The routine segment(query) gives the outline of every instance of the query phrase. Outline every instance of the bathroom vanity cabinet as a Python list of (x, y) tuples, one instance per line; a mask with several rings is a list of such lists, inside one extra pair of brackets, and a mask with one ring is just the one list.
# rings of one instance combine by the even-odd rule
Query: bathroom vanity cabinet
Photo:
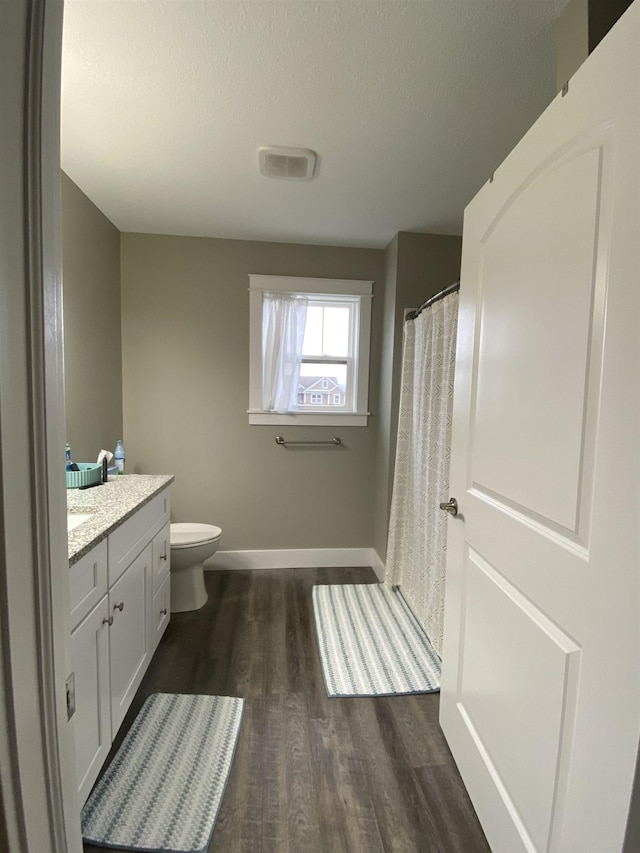
[(170, 618), (169, 489), (165, 489), (143, 505), (87, 553), (69, 567), (71, 616), (71, 653), (75, 682), (76, 711), (73, 717), (79, 797), (81, 805), (86, 800)]

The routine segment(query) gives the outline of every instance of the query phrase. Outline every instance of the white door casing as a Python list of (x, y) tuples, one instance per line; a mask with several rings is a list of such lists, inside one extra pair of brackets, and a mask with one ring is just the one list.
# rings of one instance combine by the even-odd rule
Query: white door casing
[(72, 724), (67, 721), (65, 681), (70, 671), (65, 488), (61, 461), (64, 444), (64, 405), (62, 355), (62, 299), (60, 253), (59, 191), (60, 177), (59, 134), (62, 0), (4, 1), (0, 15), (0, 181), (3, 190), (0, 223), (0, 587), (0, 783), (8, 849), (14, 853), (74, 853), (82, 850), (75, 779)]
[(636, 1), (572, 79), (567, 94), (558, 96), (465, 211), (452, 448), (451, 493), (459, 501), (459, 515), (449, 520), (441, 713), (442, 725), (494, 853), (541, 851), (609, 853), (622, 850), (640, 733), (639, 459), (640, 455), (640, 131), (640, 4)]

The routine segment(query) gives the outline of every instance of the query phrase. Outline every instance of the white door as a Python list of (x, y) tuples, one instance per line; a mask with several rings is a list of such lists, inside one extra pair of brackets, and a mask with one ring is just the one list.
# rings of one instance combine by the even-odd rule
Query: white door
[(459, 501), (459, 515), (450, 519), (440, 721), (494, 853), (525, 851), (615, 853), (623, 844), (640, 730), (639, 462), (640, 390), (640, 133), (640, 6), (637, 1), (574, 77), (564, 98), (560, 94), (469, 206), (465, 214), (450, 494)]

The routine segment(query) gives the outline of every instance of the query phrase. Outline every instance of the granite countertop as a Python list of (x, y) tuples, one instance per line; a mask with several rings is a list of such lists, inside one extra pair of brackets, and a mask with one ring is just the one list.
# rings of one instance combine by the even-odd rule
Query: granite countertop
[(69, 565), (73, 564), (90, 550), (137, 510), (174, 481), (174, 475), (126, 475), (122, 476), (110, 476), (107, 483), (85, 490), (67, 489), (67, 510), (69, 514), (78, 513), (90, 513), (92, 517), (69, 532), (68, 537), (68, 547)]

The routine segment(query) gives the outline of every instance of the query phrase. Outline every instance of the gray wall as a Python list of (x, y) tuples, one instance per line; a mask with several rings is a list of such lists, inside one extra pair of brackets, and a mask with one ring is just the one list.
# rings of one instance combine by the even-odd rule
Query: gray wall
[(376, 429), (376, 443), (373, 534), (373, 545), (381, 560), (385, 561), (393, 467), (394, 461), (391, 447), (395, 448), (395, 437), (391, 435), (393, 364), (396, 322), (397, 268), (399, 234), (397, 234), (385, 250), (385, 282), (383, 294), (381, 335), (380, 349), (381, 355), (379, 371), (379, 397), (378, 416), (375, 423)]
[(461, 237), (407, 232), (399, 232), (386, 251), (386, 277), (383, 309), (381, 350), (383, 354), (381, 371), (380, 416), (377, 426), (376, 469), (374, 512), (374, 546), (381, 559), (385, 562), (396, 444), (402, 365), (402, 329), (406, 309), (414, 308), (456, 280), (460, 274), (462, 241)]
[(79, 188), (63, 173), (62, 180), (63, 278), (65, 385), (67, 435), (74, 460), (80, 462), (94, 461), (102, 447), (113, 451), (116, 440), (122, 436), (122, 372), (120, 274), (120, 233)]
[[(374, 470), (380, 353), (381, 294), (384, 277), (384, 251), (155, 235), (123, 234), (121, 240), (124, 417), (128, 472), (168, 472), (176, 475), (172, 498), (172, 519), (214, 523), (224, 528), (223, 550), (372, 546)], [(375, 280), (369, 409), (374, 413), (369, 426), (338, 428), (249, 426), (248, 419), (249, 321), (248, 273), (367, 279)], [(325, 438), (338, 433), (346, 444), (344, 448), (286, 450), (275, 445), (274, 438), (280, 432), (290, 439)]]
[[(63, 246), (67, 435), (76, 461), (92, 461), (101, 447), (112, 449), (118, 437), (125, 436), (128, 472), (167, 472), (176, 474), (173, 501), (173, 520), (209, 521), (224, 528), (224, 550), (374, 546), (384, 561), (395, 454), (404, 313), (459, 276), (461, 241), (458, 237), (399, 232), (386, 251), (120, 233), (67, 176), (63, 175)], [(248, 273), (374, 279), (369, 409), (372, 413), (368, 428), (272, 427), (248, 425)], [(273, 443), (278, 431), (290, 439), (341, 435), (344, 449), (284, 450)]]
[(633, 0), (588, 0), (589, 30), (589, 54), (593, 51), (631, 4)]
[(560, 91), (586, 59), (589, 52), (589, 17), (588, 0), (571, 0), (567, 5), (554, 24), (554, 35), (557, 53), (557, 66), (556, 91)]
[(632, 0), (571, 0), (554, 24), (554, 34), (557, 52), (557, 91), (559, 91), (606, 35), (631, 4)]

